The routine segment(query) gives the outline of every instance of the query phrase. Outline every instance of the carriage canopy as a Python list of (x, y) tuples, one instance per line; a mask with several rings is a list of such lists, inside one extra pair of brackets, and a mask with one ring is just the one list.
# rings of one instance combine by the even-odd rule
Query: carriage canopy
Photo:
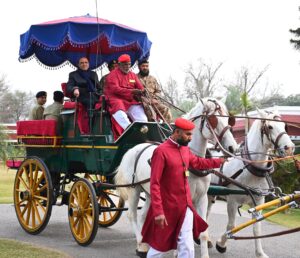
[(122, 54), (129, 54), (133, 63), (138, 60), (146, 58), (150, 55), (151, 42), (148, 38), (146, 33), (115, 22), (88, 15), (74, 17), (46, 22), (40, 24), (32, 25), (29, 30), (20, 36), (19, 60), (22, 61), (35, 57), (41, 65), (51, 68), (58, 68), (66, 63), (76, 66), (79, 58), (85, 56), (89, 58), (90, 62), (90, 69), (98, 69), (104, 63), (116, 59)]

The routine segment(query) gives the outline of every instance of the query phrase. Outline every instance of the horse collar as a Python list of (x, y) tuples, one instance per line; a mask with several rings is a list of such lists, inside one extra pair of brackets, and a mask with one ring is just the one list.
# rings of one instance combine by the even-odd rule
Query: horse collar
[[(243, 162), (244, 164), (250, 173), (258, 177), (266, 177), (267, 174), (270, 174), (274, 172), (274, 167), (272, 162), (268, 162), (267, 167), (264, 167), (256, 166), (251, 163), (244, 161)], [(247, 141), (247, 137), (245, 140), (244, 146), (241, 151), (241, 156), (246, 159), (251, 161), (252, 160), (250, 155), (249, 154), (248, 146)]]

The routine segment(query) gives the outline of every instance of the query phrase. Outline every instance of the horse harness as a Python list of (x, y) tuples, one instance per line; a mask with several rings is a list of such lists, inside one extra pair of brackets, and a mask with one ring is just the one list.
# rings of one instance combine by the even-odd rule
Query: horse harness
[[(135, 160), (134, 167), (134, 171), (132, 175), (132, 187), (134, 187), (140, 182), (135, 182), (136, 171), (138, 162), (141, 156), (148, 148), (152, 146), (157, 145), (157, 146), (161, 144), (158, 142), (151, 142), (148, 146), (144, 147), (138, 154)], [(149, 166), (151, 166), (151, 159), (149, 159), (148, 162)], [(144, 182), (148, 182), (150, 181), (150, 177), (147, 181), (143, 180), (143, 184)]]

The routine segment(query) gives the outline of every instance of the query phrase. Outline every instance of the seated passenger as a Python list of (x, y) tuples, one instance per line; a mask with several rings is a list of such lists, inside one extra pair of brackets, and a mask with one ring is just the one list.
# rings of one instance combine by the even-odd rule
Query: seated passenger
[[(169, 124), (172, 120), (172, 116), (169, 108), (161, 102), (160, 93), (161, 95), (161, 88), (157, 81), (155, 77), (149, 74), (149, 61), (147, 60), (142, 60), (138, 62), (138, 66), (139, 70), (138, 77), (144, 86), (147, 91), (149, 99), (144, 98), (147, 101), (143, 101), (145, 112), (147, 116), (149, 121), (157, 121), (161, 115)], [(155, 109), (151, 109), (150, 104), (155, 107), (153, 108)]]
[(33, 107), (29, 114), (29, 120), (42, 120), (43, 118), (44, 106), (42, 106), (46, 103), (47, 99), (47, 92), (43, 91), (39, 91), (36, 95), (37, 104)]
[(67, 84), (67, 92), (77, 98), (78, 102), (82, 103), (83, 107), (79, 107), (78, 118), (78, 124), (81, 134), (87, 134), (90, 132), (89, 125), (89, 119), (88, 115), (87, 110), (94, 109), (95, 105), (98, 101), (99, 97), (98, 91), (100, 90), (100, 84), (97, 73), (89, 69), (89, 60), (85, 57), (79, 58), (78, 68), (77, 70), (69, 74), (69, 78)]
[(113, 60), (108, 63), (108, 67), (109, 73), (105, 75), (101, 78), (100, 83), (102, 91), (104, 91), (105, 80), (108, 75), (110, 72), (118, 67), (118, 63), (117, 60)]
[(63, 108), (64, 96), (63, 92), (59, 91), (55, 91), (53, 94), (53, 97), (54, 103), (53, 103), (45, 108), (44, 113), (44, 119), (47, 120), (54, 120), (58, 121), (60, 113)]
[(104, 93), (108, 99), (108, 105), (109, 111), (112, 116), (118, 124), (120, 126), (125, 130), (131, 123), (129, 118), (133, 121), (139, 121), (146, 122), (147, 118), (140, 100), (144, 89), (136, 74), (130, 71), (131, 64), (131, 60), (129, 55), (125, 54), (119, 57), (118, 60), (119, 66), (109, 74), (106, 78), (105, 82)]
[[(85, 57), (79, 58), (78, 69), (70, 73), (69, 78), (67, 84), (67, 92), (72, 94), (75, 97), (88, 109), (90, 108), (94, 108), (96, 102), (98, 102), (99, 97), (96, 93), (100, 88), (100, 84), (97, 73), (89, 69), (89, 60)], [(91, 102), (89, 101), (91, 96)]]

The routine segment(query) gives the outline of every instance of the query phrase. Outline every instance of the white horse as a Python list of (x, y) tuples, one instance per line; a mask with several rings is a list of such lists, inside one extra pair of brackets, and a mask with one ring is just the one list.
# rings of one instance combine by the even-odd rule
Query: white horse
[[(184, 118), (194, 120), (196, 126), (193, 133), (193, 138), (189, 145), (192, 151), (199, 156), (204, 156), (206, 151), (208, 140), (213, 140), (213, 135), (211, 130), (214, 130), (215, 134), (219, 136), (219, 140), (226, 149), (232, 152), (236, 150), (237, 146), (236, 142), (229, 129), (228, 121), (228, 117), (217, 117), (214, 115), (228, 115), (225, 105), (213, 98), (205, 98), (194, 107)], [(137, 182), (150, 178), (151, 169), (148, 161), (152, 156), (153, 152), (157, 146), (146, 143), (138, 145), (127, 151), (123, 157), (117, 172), (115, 179), (115, 184), (129, 184), (133, 182), (133, 174), (134, 176), (134, 181)], [(130, 187), (126, 188), (119, 188), (121, 198), (128, 201), (128, 210), (127, 214), (137, 239), (137, 253), (147, 253), (148, 246), (142, 242), (141, 229), (143, 224), (149, 207), (150, 201), (149, 195), (150, 193), (150, 183), (146, 183), (134, 188)], [(210, 175), (203, 177), (197, 177), (191, 174), (189, 180), (193, 202), (197, 210), (204, 220), (206, 220), (207, 208), (208, 201), (207, 198), (207, 191), (210, 184)], [(146, 201), (143, 207), (141, 216), (138, 223), (137, 216), (137, 207), (142, 190), (146, 195)], [(208, 257), (207, 240), (206, 233), (200, 235), (202, 257)], [(200, 115), (207, 115), (206, 118)], [(137, 163), (135, 162), (139, 156)]]
[[(279, 121), (257, 120), (254, 121), (246, 137), (246, 139), (241, 151), (242, 157), (252, 161), (250, 164), (238, 159), (232, 159), (228, 162), (224, 163), (222, 170), (223, 174), (228, 177), (231, 177), (242, 168), (243, 172), (235, 179), (239, 182), (249, 187), (255, 188), (262, 191), (267, 191), (270, 187), (266, 178), (266, 173), (269, 173), (272, 167), (267, 161), (263, 163), (260, 161), (268, 160), (268, 154), (272, 149), (276, 149), (287, 156), (292, 154), (295, 146), (286, 132), (284, 123), (280, 121), (280, 116), (276, 113), (268, 113), (258, 110), (260, 118), (265, 119), (273, 119)], [(227, 201), (227, 208), (228, 218), (227, 231), (235, 227), (235, 218), (238, 207), (243, 204), (247, 204), (252, 207), (255, 206), (250, 196), (248, 195), (229, 195), (226, 197)], [(255, 247), (256, 257), (267, 258), (268, 256), (264, 253), (260, 239), (255, 239)], [(216, 242), (216, 247), (219, 252), (226, 252), (226, 233)], [(254, 236), (261, 235), (261, 227), (260, 223), (255, 223), (253, 226), (253, 232)], [(264, 196), (254, 195), (254, 199), (257, 205), (264, 203)], [(231, 183), (226, 187), (234, 189), (241, 189)], [(219, 179), (215, 175), (212, 178), (212, 183), (218, 183)]]

